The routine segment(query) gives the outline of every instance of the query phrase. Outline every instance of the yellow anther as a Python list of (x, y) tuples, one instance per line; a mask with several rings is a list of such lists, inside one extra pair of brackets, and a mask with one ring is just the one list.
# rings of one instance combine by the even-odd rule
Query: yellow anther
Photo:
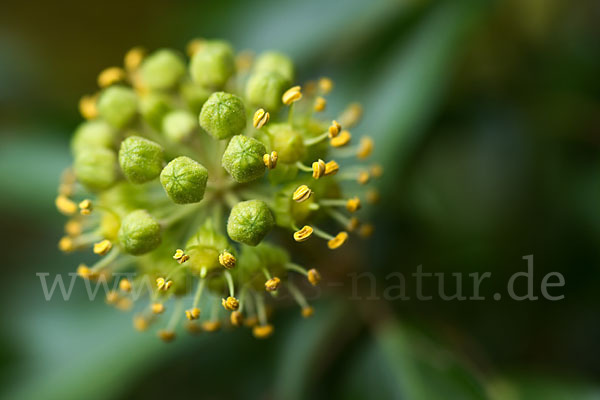
[(244, 319), (243, 318), (243, 314), (239, 311), (233, 311), (230, 315), (230, 321), (232, 325), (238, 327), (242, 325)]
[(342, 126), (335, 120), (333, 120), (332, 123), (328, 129), (328, 135), (330, 139), (337, 137), (340, 133), (342, 129)]
[(381, 165), (377, 164), (373, 165), (372, 165), (370, 169), (373, 176), (377, 178), (381, 177), (383, 174), (383, 168)]
[(160, 277), (156, 279), (156, 285), (159, 291), (160, 290), (167, 291), (172, 285), (173, 282), (170, 280), (165, 280), (165, 278), (161, 277)]
[(106, 296), (106, 303), (109, 304), (116, 304), (117, 302), (120, 298), (119, 294), (116, 291), (112, 290), (113, 291), (109, 291)]
[(275, 151), (273, 151), (269, 154), (264, 154), (263, 157), (263, 161), (265, 165), (268, 169), (273, 169), (276, 167), (278, 159), (278, 153)]
[(336, 249), (343, 245), (347, 239), (348, 237), (348, 233), (343, 231), (339, 233), (334, 238), (328, 241), (328, 247), (331, 249)]
[(65, 215), (72, 215), (76, 213), (78, 209), (77, 205), (71, 200), (67, 197), (63, 195), (59, 195), (55, 200), (55, 204), (58, 211)]
[(80, 264), (77, 269), (77, 273), (81, 278), (86, 279), (94, 279), (97, 275), (88, 267), (84, 264)]
[(73, 184), (61, 183), (60, 185), (59, 183), (58, 191), (60, 195), (67, 197), (71, 197), (74, 193), (74, 189), (75, 189)]
[(70, 220), (65, 224), (64, 228), (66, 233), (70, 236), (77, 236), (81, 234), (82, 230), (82, 226), (80, 222), (76, 220)]
[(346, 130), (342, 130), (339, 134), (339, 135), (330, 139), (330, 144), (334, 147), (342, 147), (346, 145), (350, 142), (351, 138), (351, 136), (350, 132)]
[(350, 212), (354, 212), (361, 208), (361, 204), (360, 200), (358, 197), (354, 197), (352, 198), (347, 200), (346, 205), (346, 209)]
[(119, 67), (110, 67), (103, 70), (98, 76), (97, 82), (99, 87), (104, 88), (114, 84), (121, 81), (125, 79), (126, 75), (124, 70)]
[(308, 275), (307, 276), (308, 280), (313, 286), (317, 286), (321, 280), (321, 276), (319, 272), (315, 269), (313, 268), (308, 271)]
[(158, 337), (163, 341), (168, 343), (174, 340), (176, 336), (175, 332), (170, 330), (159, 330), (157, 334), (158, 334)]
[(177, 260), (179, 264), (182, 264), (186, 262), (190, 258), (189, 255), (185, 254), (184, 250), (178, 248), (173, 256), (173, 259)]
[(358, 228), (360, 224), (359, 220), (355, 217), (352, 217), (349, 222), (347, 226), (347, 229), (352, 232)]
[(124, 57), (124, 65), (127, 71), (131, 72), (137, 69), (140, 65), (145, 55), (145, 50), (141, 47), (134, 47), (127, 52)]
[(313, 173), (312, 175), (314, 179), (318, 179), (323, 176), (325, 175), (326, 167), (326, 163), (321, 159), (319, 159), (319, 160), (312, 163), (312, 167)]
[(314, 229), (310, 226), (306, 225), (304, 227), (294, 233), (293, 236), (295, 241), (300, 242), (306, 241), (312, 234)]
[(79, 106), (78, 104), (79, 111), (82, 117), (88, 120), (94, 119), (98, 117), (97, 103), (98, 95), (83, 95), (79, 101)]
[(282, 96), (282, 100), (283, 104), (288, 105), (289, 105), (301, 99), (302, 97), (301, 87), (299, 86), (294, 86), (286, 91)]
[(219, 263), (224, 267), (227, 269), (231, 269), (235, 267), (237, 261), (234, 255), (227, 251), (224, 251), (220, 253), (219, 258)]
[(272, 335), (272, 334), (274, 330), (273, 326), (269, 324), (265, 324), (267, 325), (255, 325), (253, 328), (253, 336), (258, 339), (262, 339), (267, 338)]
[(339, 166), (337, 162), (332, 160), (332, 161), (327, 162), (325, 168), (325, 176), (335, 175), (339, 170)]
[(221, 326), (220, 322), (218, 321), (204, 321), (202, 324), (202, 329), (207, 332), (214, 332), (219, 330)]
[(276, 277), (273, 277), (265, 282), (265, 290), (271, 292), (275, 291), (277, 290), (279, 286), (281, 281), (280, 278)]
[(371, 204), (375, 204), (379, 202), (380, 198), (380, 196), (379, 192), (375, 189), (370, 189), (366, 194), (366, 198), (367, 202)]
[(342, 124), (347, 127), (350, 128), (356, 125), (360, 120), (362, 116), (363, 112), (362, 106), (358, 103), (351, 103), (346, 109), (339, 118)]
[(252, 317), (245, 318), (244, 321), (244, 325), (247, 327), (253, 327), (257, 325), (258, 323), (258, 318), (255, 316), (250, 316)]
[(129, 311), (132, 307), (134, 302), (130, 299), (125, 297), (121, 297), (114, 306), (119, 310), (124, 311)]
[(88, 215), (92, 213), (93, 207), (92, 201), (88, 199), (86, 199), (82, 201), (78, 204), (80, 211), (81, 215)]
[(324, 97), (318, 96), (315, 100), (314, 107), (314, 111), (319, 112), (321, 112), (325, 110), (327, 102), (326, 101)]
[(366, 238), (370, 237), (373, 233), (374, 231), (374, 226), (371, 224), (365, 224), (363, 225), (362, 225), (360, 230), (359, 233), (362, 237)]
[(313, 307), (307, 306), (306, 306), (302, 308), (301, 313), (304, 318), (308, 318), (312, 316), (314, 314), (314, 310)]
[(151, 306), (151, 310), (153, 314), (160, 314), (164, 312), (165, 310), (165, 308), (163, 304), (161, 303), (153, 303)]
[(308, 199), (312, 194), (312, 190), (306, 185), (300, 185), (294, 192), (292, 196), (293, 200), (299, 203), (304, 201)]
[(205, 42), (205, 40), (200, 38), (195, 38), (197, 39), (194, 39), (189, 42), (188, 43), (186, 47), (186, 51), (189, 57), (191, 57), (204, 46)]
[(358, 173), (357, 181), (358, 183), (363, 184), (363, 185), (368, 183), (370, 179), (370, 175), (368, 171), (362, 171)]
[(203, 331), (200, 325), (195, 321), (187, 321), (184, 325), (185, 329), (191, 334), (197, 334)]
[(322, 93), (326, 94), (330, 93), (334, 86), (333, 82), (330, 78), (324, 77), (320, 79), (319, 78), (318, 84), (319, 88)]
[(112, 248), (112, 244), (110, 240), (105, 239), (93, 245), (93, 252), (96, 254), (100, 255), (104, 255), (108, 253)]
[(246, 50), (239, 52), (235, 60), (236, 66), (237, 71), (244, 71), (249, 69), (252, 65), (254, 57), (254, 52), (247, 50)]
[(222, 304), (225, 309), (229, 311), (236, 311), (239, 307), (239, 300), (234, 297), (230, 296), (226, 298), (228, 299), (222, 299)]
[(312, 96), (316, 93), (317, 87), (317, 82), (316, 82), (313, 80), (308, 80), (310, 81), (306, 81), (303, 86), (303, 91), (306, 95), (311, 96)]
[(141, 332), (147, 330), (149, 326), (149, 321), (144, 317), (140, 315), (138, 315), (133, 318), (133, 325), (136, 330)]
[(199, 318), (201, 312), (199, 308), (195, 307), (194, 308), (186, 310), (185, 313), (186, 316), (188, 320), (195, 320)]
[(253, 125), (256, 129), (260, 129), (268, 122), (270, 118), (270, 114), (262, 108), (260, 108), (254, 113), (253, 120)]
[(66, 252), (70, 252), (75, 250), (75, 245), (73, 241), (70, 237), (66, 236), (64, 237), (63, 237), (59, 240), (58, 247), (61, 251)]
[(367, 136), (363, 136), (360, 141), (359, 147), (357, 151), (357, 158), (361, 159), (365, 159), (370, 156), (373, 150), (374, 146), (374, 142), (371, 138)]
[(132, 285), (130, 281), (128, 279), (124, 278), (119, 281), (119, 289), (125, 292), (130, 292), (132, 289)]

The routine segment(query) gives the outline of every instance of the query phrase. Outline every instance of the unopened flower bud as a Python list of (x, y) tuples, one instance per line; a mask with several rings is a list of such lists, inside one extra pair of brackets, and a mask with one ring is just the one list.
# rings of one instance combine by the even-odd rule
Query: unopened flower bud
[(223, 41), (203, 41), (201, 46), (198, 47), (192, 58), (190, 66), (190, 73), (194, 82), (198, 83), (205, 86), (216, 87), (222, 87), (233, 73), (235, 68), (235, 62), (233, 50), (227, 42)]
[(162, 147), (157, 143), (138, 136), (131, 136), (122, 141), (119, 153), (119, 162), (122, 171), (125, 176), (130, 182), (138, 184), (144, 183), (152, 180), (159, 176), (162, 169), (164, 156)]
[(274, 219), (272, 214), (266, 203), (260, 200), (250, 200), (239, 203), (232, 208), (228, 221), (227, 228), (227, 233), (232, 240), (251, 246), (257, 246), (274, 226)]
[(260, 54), (255, 61), (254, 71), (259, 72), (274, 72), (280, 74), (290, 85), (294, 80), (294, 66), (292, 60), (284, 54), (273, 51), (269, 51)]
[(198, 127), (198, 121), (191, 112), (184, 110), (174, 110), (165, 115), (162, 124), (162, 130), (169, 139), (175, 142), (182, 142), (191, 137), (191, 136)]
[(93, 120), (91, 121), (86, 121), (79, 125), (71, 141), (71, 148), (74, 154), (87, 148), (103, 147), (111, 150), (115, 144), (116, 136), (115, 130), (107, 123), (101, 120)]
[(100, 116), (117, 129), (123, 128), (131, 122), (132, 122), (137, 112), (137, 97), (132, 89), (116, 85), (107, 88), (101, 95), (98, 102), (98, 109)]
[(257, 107), (263, 107), (268, 110), (274, 112), (280, 109), (282, 105), (281, 99), (284, 92), (289, 86), (290, 82), (278, 73), (274, 72), (255, 72), (250, 77), (246, 85), (245, 95), (250, 105)]
[(74, 164), (74, 171), (78, 181), (91, 190), (105, 190), (112, 186), (117, 181), (117, 157), (114, 151), (101, 147), (87, 148), (76, 153)]
[(161, 49), (148, 56), (143, 62), (140, 71), (143, 82), (149, 89), (163, 90), (170, 89), (177, 85), (186, 72), (185, 64), (181, 56), (174, 51), (166, 49)]
[(163, 119), (165, 116), (172, 108), (171, 100), (167, 95), (160, 93), (150, 93), (140, 98), (140, 111), (144, 120), (152, 127), (155, 129), (160, 130), (162, 126)]
[(216, 139), (221, 140), (226, 139), (238, 134), (242, 133), (246, 125), (246, 114), (243, 101), (235, 95), (223, 92), (217, 92), (212, 94), (203, 106), (199, 118), (200, 126)]
[(153, 250), (161, 243), (161, 229), (159, 224), (146, 210), (136, 210), (124, 217), (118, 234), (118, 240), (126, 252), (135, 255), (140, 255)]
[(203, 199), (208, 178), (208, 172), (206, 168), (199, 163), (186, 156), (181, 156), (174, 159), (164, 168), (160, 174), (160, 181), (167, 194), (175, 203), (180, 204), (196, 203)]
[(232, 138), (225, 151), (222, 158), (222, 165), (227, 172), (238, 182), (243, 183), (251, 181), (256, 179), (263, 175), (265, 171), (263, 156), (266, 152), (265, 146), (258, 140), (241, 135), (237, 135)]
[(192, 82), (181, 85), (181, 95), (186, 103), (190, 111), (195, 115), (199, 115), (203, 105), (207, 101), (210, 96), (212, 92), (210, 90)]

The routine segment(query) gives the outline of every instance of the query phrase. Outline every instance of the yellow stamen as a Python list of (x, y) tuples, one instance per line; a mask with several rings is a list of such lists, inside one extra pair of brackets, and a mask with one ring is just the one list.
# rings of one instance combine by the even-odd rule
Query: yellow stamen
[(58, 191), (60, 195), (67, 197), (71, 197), (74, 193), (74, 189), (75, 189), (73, 184), (61, 183), (60, 185), (59, 183)]
[(77, 236), (81, 234), (83, 228), (80, 222), (76, 220), (69, 220), (65, 225), (65, 232), (70, 236)]
[(382, 176), (383, 174), (383, 168), (381, 165), (377, 164), (371, 166), (371, 173), (374, 177), (378, 178)]
[(86, 199), (82, 201), (78, 204), (80, 211), (81, 215), (88, 215), (92, 213), (93, 207), (92, 201), (88, 199)]
[(219, 321), (206, 321), (202, 323), (202, 329), (207, 332), (214, 332), (219, 330), (221, 326), (221, 325)]
[(70, 252), (75, 250), (75, 245), (73, 241), (70, 237), (66, 236), (61, 238), (58, 244), (58, 247), (61, 251), (66, 252)]
[(229, 311), (236, 311), (239, 307), (239, 300), (234, 297), (230, 296), (226, 298), (228, 299), (222, 299), (222, 304), (225, 309)]
[(342, 130), (339, 134), (339, 135), (330, 139), (330, 142), (333, 147), (342, 147), (346, 145), (350, 142), (351, 138), (351, 133), (346, 130)]
[(128, 311), (132, 308), (133, 304), (132, 300), (128, 298), (122, 297), (116, 302), (115, 307), (119, 310), (124, 311)]
[(313, 233), (313, 229), (311, 226), (305, 225), (303, 228), (295, 232), (294, 232), (293, 236), (295, 241), (300, 242), (306, 241), (312, 234)]
[(244, 319), (243, 318), (243, 314), (239, 311), (235, 311), (230, 314), (230, 321), (232, 325), (238, 327), (242, 325)]
[(349, 222), (347, 228), (351, 232), (358, 228), (360, 224), (359, 220), (355, 217), (352, 217)]
[(179, 264), (183, 264), (185, 262), (190, 259), (189, 255), (185, 254), (184, 250), (178, 248), (173, 256), (173, 259), (177, 260)]
[(362, 106), (358, 103), (351, 103), (346, 109), (339, 118), (339, 119), (343, 125), (349, 128), (353, 127), (358, 123), (362, 116), (363, 112)]
[(368, 171), (361, 171), (359, 174), (357, 179), (358, 183), (363, 184), (363, 185), (368, 183), (370, 179), (370, 175)]
[(252, 317), (245, 318), (244, 321), (244, 325), (247, 327), (253, 327), (257, 325), (258, 323), (258, 318), (255, 316), (250, 316)]
[(325, 94), (326, 94), (330, 93), (334, 86), (333, 82), (330, 78), (324, 77), (320, 79), (319, 80), (318, 85), (321, 92)]
[(93, 248), (93, 252), (96, 254), (101, 255), (106, 255), (112, 248), (112, 244), (110, 240), (106, 240), (106, 239), (94, 244)]
[(125, 278), (120, 280), (119, 285), (120, 290), (124, 291), (125, 292), (130, 292), (132, 289), (132, 285), (130, 281), (127, 279)]
[(88, 267), (84, 264), (80, 264), (77, 269), (77, 273), (81, 278), (86, 279), (93, 279), (97, 277), (97, 274), (96, 274)]
[(304, 318), (308, 318), (312, 316), (314, 314), (314, 310), (313, 307), (307, 306), (306, 306), (302, 308), (301, 313)]
[(151, 306), (151, 310), (153, 314), (160, 314), (164, 312), (165, 310), (165, 308), (163, 304), (161, 303), (153, 303)]
[(260, 129), (268, 122), (270, 118), (270, 114), (264, 110), (265, 109), (259, 108), (255, 113), (253, 117), (253, 125), (256, 129)]
[(115, 291), (114, 290), (112, 291), (108, 292), (106, 296), (106, 303), (109, 304), (116, 304), (117, 302), (120, 298), (119, 294)]
[(195, 307), (191, 309), (185, 311), (185, 314), (188, 320), (195, 320), (199, 318), (201, 312), (199, 308)]
[(367, 202), (371, 204), (375, 204), (379, 202), (380, 200), (380, 196), (379, 192), (375, 189), (370, 189), (366, 194), (366, 198)]
[(98, 95), (85, 95), (81, 97), (78, 105), (79, 111), (83, 118), (87, 120), (94, 119), (98, 117), (97, 103)]
[(346, 205), (346, 209), (350, 212), (354, 212), (361, 208), (361, 204), (360, 200), (358, 197), (354, 197), (352, 198), (347, 200)]
[(140, 315), (138, 315), (133, 318), (133, 322), (134, 328), (138, 331), (142, 332), (147, 330), (149, 326), (149, 321), (144, 317)]
[(374, 147), (374, 143), (372, 139), (369, 137), (365, 136), (361, 138), (359, 146), (357, 153), (357, 158), (361, 159), (365, 159), (370, 156), (372, 152)]
[(331, 125), (328, 129), (328, 135), (330, 139), (334, 138), (338, 136), (342, 129), (342, 126), (335, 120), (333, 120)]
[(331, 249), (336, 249), (343, 245), (347, 239), (348, 237), (348, 233), (343, 231), (339, 233), (334, 238), (328, 241), (328, 247)]
[(230, 253), (227, 251), (223, 251), (219, 256), (219, 263), (224, 267), (227, 269), (231, 269), (235, 267), (237, 261), (234, 255)]
[(253, 336), (258, 339), (262, 339), (267, 338), (272, 335), (272, 334), (274, 330), (273, 326), (269, 324), (265, 325), (257, 325), (253, 327)]
[(174, 340), (176, 336), (174, 332), (170, 330), (159, 330), (158, 333), (158, 337), (165, 342), (170, 342)]
[(332, 161), (327, 162), (325, 168), (325, 176), (335, 175), (339, 170), (339, 166), (337, 162), (332, 160)]
[(131, 72), (137, 69), (140, 65), (143, 60), (145, 54), (145, 50), (141, 47), (134, 47), (128, 51), (125, 55), (124, 60), (124, 64), (127, 71)]
[(161, 277), (160, 277), (156, 279), (156, 285), (159, 291), (160, 290), (166, 291), (172, 286), (173, 282), (170, 280), (165, 280), (165, 278)]
[(306, 185), (300, 185), (294, 192), (292, 196), (292, 199), (297, 202), (300, 203), (308, 199), (312, 194), (312, 190)]
[(196, 38), (187, 43), (186, 50), (186, 51), (189, 57), (191, 57), (204, 46), (205, 42), (205, 40), (200, 38)]
[(282, 96), (282, 100), (283, 104), (287, 105), (291, 105), (292, 103), (297, 101), (301, 99), (302, 97), (301, 87), (299, 86), (294, 86), (286, 91)]
[(307, 276), (308, 280), (313, 286), (317, 286), (319, 283), (321, 279), (321, 275), (320, 274), (317, 270), (313, 268), (308, 271), (308, 275)]
[(265, 282), (265, 290), (271, 292), (276, 291), (278, 288), (280, 284), (281, 280), (277, 277), (273, 277)]
[(78, 208), (76, 204), (71, 200), (67, 197), (63, 195), (59, 195), (55, 200), (55, 204), (59, 212), (60, 212), (65, 215), (72, 215), (76, 213)]
[(110, 67), (103, 70), (98, 76), (97, 82), (99, 87), (104, 88), (114, 84), (121, 81), (125, 79), (126, 75), (124, 70), (119, 67)]
[(324, 97), (318, 96), (315, 100), (314, 107), (314, 111), (319, 112), (321, 112), (325, 110), (327, 102), (326, 101)]
[(319, 160), (312, 163), (313, 174), (312, 175), (314, 179), (318, 179), (321, 177), (325, 175), (326, 167), (326, 163), (321, 159), (319, 159)]
[(278, 159), (278, 153), (275, 151), (273, 151), (269, 154), (264, 154), (263, 157), (263, 161), (265, 165), (268, 169), (273, 169), (276, 167)]
[(363, 224), (359, 232), (360, 235), (365, 238), (369, 237), (373, 234), (374, 230), (374, 226), (371, 224)]

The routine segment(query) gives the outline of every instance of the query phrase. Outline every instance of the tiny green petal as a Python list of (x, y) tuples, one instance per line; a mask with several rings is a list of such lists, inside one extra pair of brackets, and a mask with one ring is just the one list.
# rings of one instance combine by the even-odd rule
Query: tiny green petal
[(232, 137), (222, 157), (222, 165), (227, 172), (238, 182), (243, 183), (252, 181), (262, 176), (265, 171), (265, 166), (263, 160), (263, 155), (267, 152), (264, 144), (255, 139), (240, 135)]
[(217, 92), (212, 94), (203, 106), (199, 118), (200, 124), (202, 128), (215, 138), (220, 140), (229, 138), (232, 136), (242, 133), (246, 125), (246, 113), (243, 101), (235, 95), (223, 92)]
[(161, 229), (159, 224), (146, 210), (136, 210), (125, 216), (121, 224), (118, 235), (118, 239), (126, 252), (135, 255), (140, 255), (152, 251), (160, 245), (161, 241)]
[(159, 176), (162, 168), (164, 156), (162, 147), (158, 144), (147, 139), (137, 136), (130, 136), (122, 142), (119, 152), (119, 163), (124, 175), (130, 182), (139, 184), (147, 182), (154, 179)]
[(171, 161), (162, 171), (160, 175), (160, 181), (166, 192), (173, 202), (180, 204), (196, 203), (202, 200), (204, 195), (208, 178), (208, 172), (206, 168), (199, 163), (186, 156), (180, 156)]
[(131, 123), (135, 117), (137, 112), (137, 96), (133, 90), (124, 86), (114, 85), (104, 90), (98, 101), (98, 109), (99, 115), (115, 128), (121, 129)]
[(251, 246), (255, 246), (259, 244), (274, 226), (274, 218), (266, 203), (260, 200), (250, 200), (239, 203), (232, 208), (228, 221), (227, 228), (227, 233), (232, 240)]

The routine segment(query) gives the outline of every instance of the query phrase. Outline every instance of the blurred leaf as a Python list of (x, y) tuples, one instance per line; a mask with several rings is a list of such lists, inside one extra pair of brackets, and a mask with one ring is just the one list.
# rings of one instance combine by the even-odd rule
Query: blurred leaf
[(532, 399), (555, 400), (596, 400), (600, 399), (600, 387), (591, 385), (578, 380), (568, 380), (563, 377), (539, 376), (533, 376), (526, 372), (496, 380), (491, 384), (489, 389), (490, 397), (494, 400), (527, 400)]

